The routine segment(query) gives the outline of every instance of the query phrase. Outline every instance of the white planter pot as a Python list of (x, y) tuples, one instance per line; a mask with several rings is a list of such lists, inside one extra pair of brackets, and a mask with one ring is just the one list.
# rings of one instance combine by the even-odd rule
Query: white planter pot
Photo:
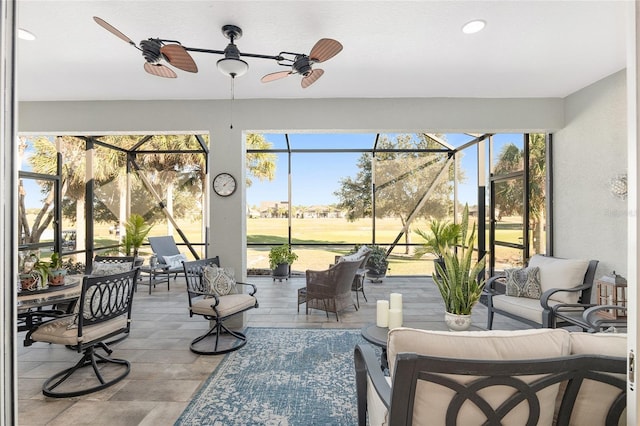
[(445, 311), (445, 322), (450, 331), (464, 331), (469, 329), (472, 323), (471, 315), (463, 315), (453, 314)]

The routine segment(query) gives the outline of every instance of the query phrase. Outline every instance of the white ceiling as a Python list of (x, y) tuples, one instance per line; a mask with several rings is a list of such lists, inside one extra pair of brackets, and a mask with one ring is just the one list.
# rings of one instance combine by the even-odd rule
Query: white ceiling
[[(18, 98), (22, 101), (79, 100), (229, 99), (231, 81), (216, 69), (216, 62), (221, 56), (202, 53), (191, 53), (199, 68), (197, 75), (177, 70), (178, 79), (160, 78), (144, 73), (141, 53), (95, 23), (92, 16), (101, 17), (136, 42), (151, 37), (179, 40), (184, 46), (221, 50), (229, 43), (220, 30), (224, 24), (236, 24), (245, 34), (236, 43), (241, 52), (275, 55), (282, 51), (308, 53), (319, 38), (334, 38), (343, 44), (344, 50), (332, 59), (314, 67), (324, 69), (325, 75), (308, 89), (301, 89), (298, 75), (265, 84), (259, 80), (265, 74), (286, 69), (269, 60), (248, 58), (249, 72), (235, 81), (235, 98), (448, 97), (563, 97), (625, 67), (625, 44), (628, 0), (543, 1), (539, 0), (463, 1), (185, 1), (95, 1), (19, 0), (18, 5), (18, 24), (38, 36), (35, 41), (18, 40)], [(474, 35), (463, 35), (461, 27), (473, 18), (487, 21), (486, 30)]]

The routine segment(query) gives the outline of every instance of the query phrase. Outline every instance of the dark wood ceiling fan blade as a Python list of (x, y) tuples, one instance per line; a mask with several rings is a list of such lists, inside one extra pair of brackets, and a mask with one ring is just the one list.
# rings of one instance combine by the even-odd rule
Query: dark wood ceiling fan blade
[(180, 69), (188, 72), (197, 73), (198, 71), (197, 65), (191, 56), (185, 49), (184, 47), (178, 44), (170, 44), (162, 47), (161, 52), (166, 58), (169, 63), (173, 66)]
[(261, 78), (261, 82), (265, 83), (277, 80), (286, 77), (293, 73), (290, 71), (282, 71), (278, 72), (272, 73), (266, 75)]
[(158, 64), (152, 64), (145, 61), (144, 67), (145, 71), (149, 73), (160, 77), (171, 78), (176, 78), (177, 74), (172, 70), (164, 65)]
[(325, 72), (321, 69), (313, 69), (310, 74), (302, 79), (301, 84), (301, 85), (303, 89), (308, 87), (312, 84), (316, 82), (324, 73)]
[(341, 43), (333, 39), (323, 38), (318, 41), (314, 46), (311, 51), (309, 55), (310, 59), (315, 62), (323, 62), (333, 57), (339, 53), (343, 48)]
[(135, 43), (129, 38), (117, 29), (102, 19), (96, 16), (93, 17), (93, 18), (95, 22), (119, 38), (126, 42), (135, 46)]

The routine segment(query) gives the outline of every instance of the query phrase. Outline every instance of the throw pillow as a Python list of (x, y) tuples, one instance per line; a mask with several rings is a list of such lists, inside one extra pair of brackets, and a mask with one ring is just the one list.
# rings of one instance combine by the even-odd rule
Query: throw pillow
[(101, 262), (93, 262), (93, 265), (91, 275), (96, 276), (103, 276), (116, 274), (126, 272), (132, 270), (132, 263), (130, 262), (117, 263)]
[(506, 276), (506, 296), (524, 297), (534, 299), (539, 299), (542, 293), (541, 289), (539, 267), (528, 267), (530, 268), (507, 269), (505, 270)]
[(163, 258), (169, 269), (182, 268), (182, 263), (183, 261), (187, 261), (187, 258), (185, 254), (180, 253), (180, 254), (169, 256), (163, 256)]
[(205, 284), (208, 288), (209, 293), (218, 295), (219, 296), (223, 296), (236, 293), (236, 284), (233, 270), (212, 266), (206, 266), (203, 272), (203, 276)]
[(339, 261), (341, 262), (344, 261), (356, 261), (362, 259), (362, 255), (355, 253), (356, 254), (346, 255), (341, 257)]

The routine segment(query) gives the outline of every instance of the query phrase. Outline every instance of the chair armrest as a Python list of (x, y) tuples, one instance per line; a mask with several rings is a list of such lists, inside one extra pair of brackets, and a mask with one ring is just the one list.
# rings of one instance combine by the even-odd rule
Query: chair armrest
[(589, 331), (593, 332), (597, 332), (603, 327), (621, 325), (626, 327), (627, 323), (626, 317), (622, 318), (613, 319), (601, 317), (598, 316), (599, 312), (605, 310), (620, 310), (626, 312), (628, 308), (617, 305), (595, 305), (583, 311), (583, 319), (590, 327)]
[(241, 282), (236, 281), (236, 285), (237, 284), (245, 286), (248, 286), (252, 288), (251, 292), (248, 294), (252, 296), (256, 294), (257, 290), (256, 286), (254, 284)]
[(541, 295), (540, 302), (542, 307), (546, 310), (552, 310), (548, 303), (550, 296), (556, 293), (561, 292), (580, 292), (591, 287), (591, 284), (583, 284), (578, 286), (570, 288), (565, 289), (559, 288), (552, 288), (546, 291)]
[(367, 378), (368, 376), (376, 392), (388, 411), (390, 409), (391, 393), (391, 387), (387, 381), (380, 366), (380, 362), (372, 346), (368, 344), (357, 344), (354, 350), (354, 360), (356, 376), (357, 403), (358, 407), (358, 425), (362, 426), (366, 426), (367, 408), (367, 390), (368, 382)]
[(486, 281), (483, 291), (489, 294), (493, 295), (504, 294), (506, 289), (506, 286), (503, 280), (507, 277), (503, 274), (499, 274), (491, 277)]

